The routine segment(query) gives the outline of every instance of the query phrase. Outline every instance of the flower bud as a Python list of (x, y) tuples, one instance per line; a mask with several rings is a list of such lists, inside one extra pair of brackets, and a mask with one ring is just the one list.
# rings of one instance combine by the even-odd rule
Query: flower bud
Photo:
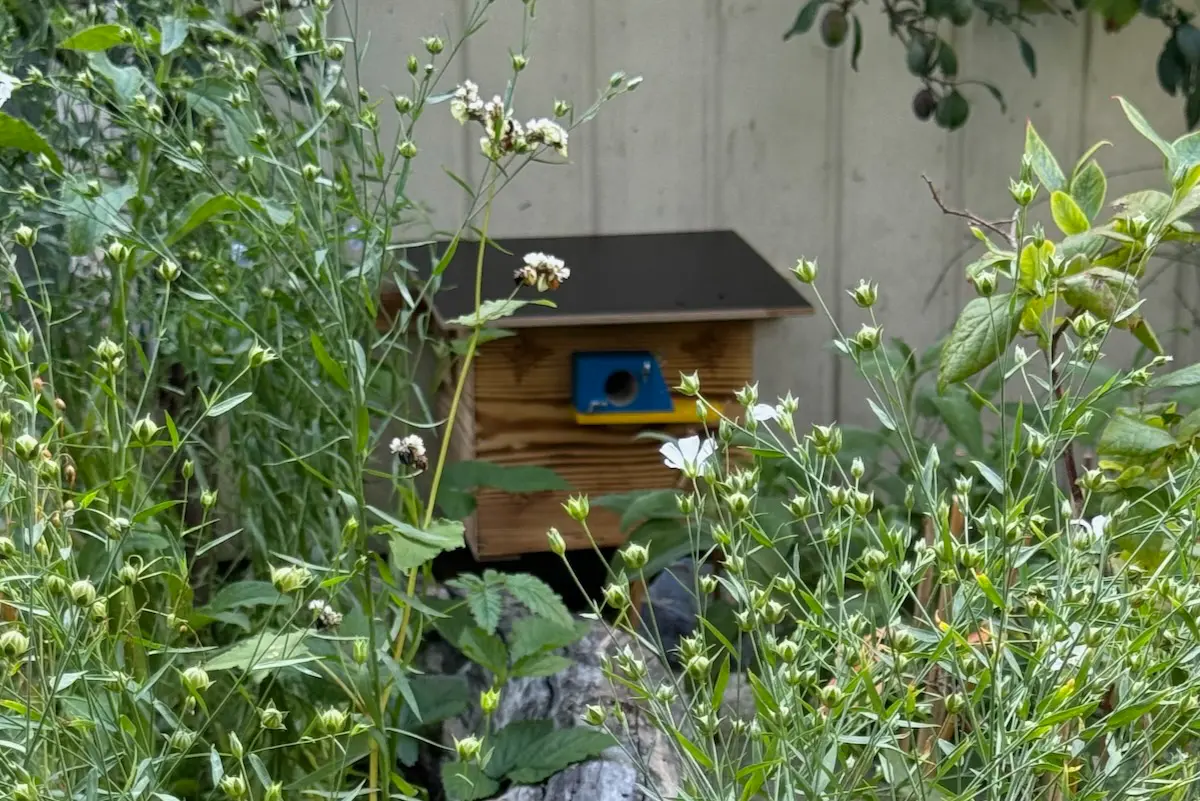
[(842, 434), (836, 425), (824, 426), (816, 425), (811, 436), (817, 451), (824, 455), (831, 456), (840, 451), (842, 444)]
[(398, 145), (398, 152), (401, 157), (407, 159), (412, 159), (417, 155), (418, 149), (414, 142), (410, 140), (405, 140)]
[(822, 705), (827, 708), (832, 710), (838, 708), (845, 698), (845, 693), (835, 684), (828, 684), (818, 692), (818, 697)]
[(571, 496), (564, 505), (569, 517), (578, 522), (584, 522), (588, 518), (590, 510), (590, 506), (588, 497), (583, 495)]
[(499, 707), (501, 696), (501, 691), (497, 688), (493, 687), (481, 693), (480, 700), (480, 706), (484, 714), (489, 716), (496, 712)]
[(245, 778), (239, 775), (225, 775), (219, 783), (219, 787), (224, 794), (233, 801), (240, 801), (246, 798), (248, 793), (248, 786)]
[(967, 704), (967, 700), (964, 694), (956, 692), (946, 697), (945, 702), (946, 711), (950, 714), (957, 715), (965, 709)]
[(1017, 181), (1010, 180), (1010, 194), (1014, 202), (1019, 206), (1024, 208), (1030, 205), (1036, 194), (1036, 188), (1025, 180)]
[(147, 416), (134, 423), (132, 431), (135, 441), (142, 445), (149, 445), (154, 441), (160, 428), (150, 416)]
[(269, 702), (267, 707), (257, 710), (261, 728), (269, 730), (280, 730), (284, 729), (284, 722), (287, 712), (277, 709), (273, 702)]
[(18, 351), (23, 354), (28, 354), (33, 350), (34, 344), (34, 338), (32, 333), (22, 325), (18, 323), (14, 335), (14, 343)]
[(1039, 432), (1032, 430), (1028, 432), (1027, 449), (1029, 453), (1033, 458), (1038, 459), (1044, 454), (1049, 444), (1049, 441), (1047, 436)]
[(644, 568), (649, 560), (649, 551), (647, 547), (638, 543), (633, 543), (626, 546), (620, 553), (626, 567), (633, 571), (638, 571)]
[(21, 632), (15, 629), (8, 629), (0, 634), (0, 655), (9, 660), (15, 660), (25, 654), (29, 646), (28, 638)]
[(689, 397), (693, 397), (699, 394), (700, 390), (700, 380), (697, 372), (693, 372), (692, 374), (680, 374), (680, 383), (677, 388), (680, 393)]
[(1104, 485), (1106, 480), (1101, 470), (1097, 469), (1090, 469), (1078, 480), (1081, 487), (1092, 492), (1099, 491)]
[(40, 792), (36, 784), (29, 782), (19, 782), (14, 785), (11, 792), (13, 801), (40, 801)]
[(248, 351), (248, 363), (251, 368), (258, 368), (279, 358), (272, 349), (255, 343)]
[(15, 243), (27, 249), (32, 248), (36, 242), (38, 234), (37, 230), (26, 225), (22, 224), (15, 231), (13, 235), (13, 239)]
[(811, 499), (806, 495), (797, 495), (790, 499), (786, 505), (789, 512), (798, 519), (806, 517), (811, 511)]
[(528, 58), (522, 54), (513, 54), (511, 57), (511, 65), (514, 72), (520, 72), (524, 70), (528, 64)]
[(409, 97), (401, 95), (394, 98), (394, 104), (397, 112), (403, 114), (409, 113), (412, 109), (414, 105), (412, 100)]
[(118, 581), (124, 586), (131, 587), (137, 584), (140, 580), (140, 571), (138, 567), (131, 562), (127, 562), (118, 570)]
[(815, 280), (818, 274), (818, 266), (816, 261), (804, 259), (803, 258), (798, 260), (792, 272), (800, 282), (807, 284), (812, 284)]
[(434, 36), (430, 37), (423, 37), (422, 40), (424, 46), (428, 53), (432, 55), (440, 54), (444, 50), (445, 42), (439, 37)]
[(69, 590), (72, 599), (78, 606), (83, 607), (91, 605), (96, 599), (96, 590), (93, 584), (89, 580), (81, 579), (71, 584)]
[(200, 501), (203, 508), (210, 511), (216, 504), (218, 496), (218, 492), (215, 490), (202, 490)]
[(345, 46), (338, 42), (334, 42), (329, 44), (325, 49), (325, 54), (326, 58), (332, 61), (341, 61), (345, 55)]
[(355, 663), (361, 665), (366, 664), (370, 657), (370, 645), (368, 640), (362, 637), (354, 639), (352, 647), (352, 655)]
[(751, 501), (749, 497), (743, 493), (739, 492), (735, 492), (728, 495), (725, 500), (731, 511), (735, 516), (739, 517), (745, 514), (749, 509), (751, 505)]
[(878, 290), (877, 285), (861, 279), (858, 284), (851, 290), (848, 290), (848, 293), (859, 307), (864, 308), (870, 308), (875, 304), (878, 294)]
[(628, 587), (624, 584), (610, 583), (603, 588), (603, 593), (606, 604), (618, 610), (622, 610), (629, 606), (630, 602)]
[(758, 397), (758, 389), (757, 384), (749, 384), (744, 386), (735, 393), (735, 399), (741, 405), (748, 408), (757, 403)]
[(239, 761), (243, 759), (245, 754), (244, 747), (240, 739), (235, 732), (229, 732), (229, 742), (230, 754), (234, 759)]
[(719, 580), (715, 575), (707, 573), (700, 576), (698, 581), (701, 592), (707, 595), (710, 595), (716, 592), (719, 586)]
[(854, 347), (861, 352), (870, 352), (876, 349), (880, 343), (882, 328), (880, 327), (864, 324), (854, 336), (851, 341)]
[(321, 176), (322, 171), (319, 165), (311, 163), (307, 163), (301, 169), (301, 174), (308, 182), (314, 182)]
[(312, 581), (312, 574), (307, 568), (287, 565), (280, 567), (272, 567), (270, 576), (273, 586), (280, 592), (284, 594), (294, 593), (307, 587)]
[(420, 68), (419, 61), (415, 55), (410, 55), (406, 62), (406, 68), (410, 75), (416, 75)]
[(855, 457), (852, 461), (850, 471), (851, 476), (856, 480), (860, 480), (865, 475), (865, 465), (863, 461), (860, 457)]
[(168, 740), (168, 745), (171, 750), (181, 753), (185, 753), (190, 750), (195, 740), (196, 734), (184, 728), (178, 728), (170, 736)]
[(0, 410), (0, 437), (6, 437), (11, 433), (14, 420), (12, 413), (7, 410)]
[(863, 564), (866, 569), (872, 571), (878, 571), (884, 567), (888, 561), (888, 557), (881, 549), (871, 547), (865, 550), (861, 558)]
[(40, 443), (35, 437), (26, 434), (17, 438), (13, 443), (13, 449), (17, 457), (25, 461), (31, 461), (38, 455), (40, 448)]
[(482, 743), (480, 739), (474, 736), (469, 736), (462, 739), (455, 738), (454, 743), (455, 750), (459, 761), (466, 763), (471, 762), (479, 756), (482, 747)]
[(608, 714), (605, 708), (599, 705), (593, 705), (586, 706), (583, 717), (584, 722), (592, 726), (602, 726), (607, 720)]
[(990, 297), (996, 291), (998, 282), (997, 273), (993, 270), (983, 270), (976, 275), (974, 279), (974, 284), (978, 294), (984, 297)]
[(707, 676), (712, 664), (710, 658), (701, 654), (697, 654), (688, 659), (685, 668), (686, 672), (694, 679), (699, 680)]
[(201, 694), (211, 687), (212, 681), (206, 671), (202, 668), (198, 666), (192, 666), (184, 670), (181, 675), (181, 682), (184, 688), (190, 693)]
[(1129, 232), (1135, 239), (1144, 239), (1149, 232), (1151, 227), (1151, 221), (1144, 213), (1139, 213), (1128, 220)]
[(318, 713), (316, 721), (318, 730), (327, 735), (336, 735), (343, 731), (348, 720), (348, 714), (343, 710), (334, 707), (330, 707)]
[(185, 460), (181, 468), (181, 476), (186, 480), (190, 480), (194, 475), (194, 462), (190, 459)]
[(676, 500), (677, 508), (680, 514), (685, 516), (691, 514), (696, 505), (695, 493), (681, 493), (676, 495)]
[(566, 548), (566, 543), (564, 538), (557, 528), (552, 527), (547, 530), (547, 538), (549, 549), (556, 555), (561, 557), (565, 554)]

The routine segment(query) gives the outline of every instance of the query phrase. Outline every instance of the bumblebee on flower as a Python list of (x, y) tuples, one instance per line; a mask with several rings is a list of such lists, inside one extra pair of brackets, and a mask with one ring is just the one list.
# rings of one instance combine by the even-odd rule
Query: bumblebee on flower
[(547, 254), (538, 252), (532, 252), (524, 255), (524, 264), (514, 272), (514, 279), (517, 285), (534, 287), (543, 292), (557, 289), (570, 275), (570, 269), (566, 267), (563, 260)]
[(400, 438), (394, 438), (389, 445), (390, 450), (397, 458), (401, 465), (411, 468), (417, 473), (424, 472), (428, 467), (428, 456), (423, 440), (415, 434)]

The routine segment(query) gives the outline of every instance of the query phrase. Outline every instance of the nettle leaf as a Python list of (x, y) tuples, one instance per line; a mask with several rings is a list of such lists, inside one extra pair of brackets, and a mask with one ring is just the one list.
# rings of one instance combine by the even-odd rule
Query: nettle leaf
[(1178, 444), (1174, 437), (1167, 431), (1118, 412), (1113, 416), (1101, 435), (1097, 450), (1099, 454), (1107, 456), (1138, 457), (1153, 457)]
[(373, 506), (368, 506), (367, 510), (384, 522), (382, 529), (390, 535), (390, 549), (393, 567), (401, 572), (421, 566), (443, 552), (462, 548), (465, 544), (464, 536), (465, 528), (461, 521), (435, 520), (425, 531), (404, 522)]
[(1091, 161), (1071, 180), (1070, 193), (1089, 222), (1094, 221), (1103, 207), (1107, 188), (1107, 179), (1102, 169), (1097, 162)]
[(1006, 294), (975, 298), (962, 310), (953, 330), (943, 346), (938, 372), (939, 392), (952, 384), (965, 380), (993, 363), (1006, 350), (1016, 333), (1026, 301)]
[(487, 774), (497, 780), (503, 779), (509, 772), (517, 768), (527, 756), (533, 752), (538, 744), (554, 732), (554, 722), (544, 718), (511, 722), (495, 734), (490, 743), (492, 752), (485, 768)]
[(465, 763), (456, 761), (442, 763), (442, 777), (443, 789), (449, 801), (480, 801), (494, 797), (500, 790), (499, 783), (484, 773), (477, 763)]
[(545, 736), (530, 749), (519, 765), (507, 773), (507, 779), (520, 784), (538, 784), (571, 765), (597, 757), (618, 742), (607, 731), (578, 727), (555, 731)]
[(584, 637), (590, 628), (589, 624), (583, 621), (577, 621), (567, 626), (550, 619), (530, 616), (517, 619), (513, 624), (510, 640), (511, 660), (516, 663), (527, 657), (550, 652), (571, 645)]
[(493, 571), (487, 571), (493, 575), (482, 578), (472, 575), (463, 575), (449, 581), (447, 585), (464, 591), (466, 603), (476, 623), (487, 633), (494, 634), (499, 624), (503, 607), (502, 580), (492, 579), (499, 576)]
[(36, 155), (45, 155), (50, 161), (55, 171), (62, 170), (62, 163), (57, 153), (49, 143), (34, 127), (24, 120), (0, 112), (0, 148), (12, 148)]
[(556, 654), (536, 654), (514, 661), (510, 673), (512, 677), (527, 678), (537, 678), (553, 676), (558, 674), (573, 664), (572, 660), (564, 656)]
[(1183, 388), (1200, 386), (1200, 362), (1151, 379), (1150, 386), (1155, 389), (1168, 388)]
[(1064, 190), (1067, 184), (1066, 177), (1054, 156), (1036, 131), (1031, 122), (1027, 122), (1025, 152), (1031, 159), (1034, 172), (1041, 184), (1051, 192)]
[(482, 327), (492, 322), (512, 316), (525, 306), (534, 305), (555, 308), (556, 304), (552, 300), (539, 298), (534, 300), (500, 299), (487, 300), (480, 304), (479, 310), (447, 321), (447, 326), (458, 326), (470, 328)]
[(116, 24), (100, 24), (85, 29), (67, 38), (58, 45), (62, 49), (89, 52), (101, 52), (126, 43), (123, 33), (123, 26)]
[(547, 584), (537, 577), (526, 574), (514, 574), (504, 577), (505, 587), (511, 595), (534, 615), (556, 621), (568, 626), (573, 622), (573, 618), (562, 600)]
[(466, 627), (459, 636), (456, 645), (467, 658), (491, 672), (502, 681), (506, 678), (509, 664), (509, 653), (504, 643), (497, 635), (488, 633), (477, 627)]
[(269, 582), (261, 581), (241, 581), (224, 586), (212, 597), (207, 606), (213, 610), (227, 610), (243, 608), (252, 608), (265, 605), (270, 606), (280, 605), (288, 603), (288, 598), (284, 595)]
[(1070, 195), (1062, 191), (1054, 191), (1051, 196), (1051, 212), (1056, 225), (1066, 234), (1071, 235), (1086, 232), (1090, 227), (1089, 218)]
[(467, 460), (450, 464), (445, 467), (442, 479), (442, 486), (464, 491), (486, 488), (508, 493), (528, 493), (552, 491), (569, 491), (574, 488), (557, 473), (551, 469), (539, 466), (503, 465), (491, 462)]

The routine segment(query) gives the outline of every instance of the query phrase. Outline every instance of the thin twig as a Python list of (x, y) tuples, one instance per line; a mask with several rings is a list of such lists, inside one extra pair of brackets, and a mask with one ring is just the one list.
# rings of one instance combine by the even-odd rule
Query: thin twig
[[(1063, 453), (1063, 460), (1072, 500), (1072, 504), (1075, 516), (1082, 514), (1083, 502), (1082, 490), (1078, 483), (1078, 469), (1074, 451), (1073, 437), (1068, 440)], [(1056, 356), (1056, 349), (1059, 340), (1074, 315), (1069, 315), (1053, 334), (1050, 347), (1051, 375), (1056, 399), (1061, 401), (1064, 393), (1061, 385), (1059, 372), (1057, 367), (1053, 366)]]
[(980, 226), (985, 227), (1003, 237), (1007, 243), (1013, 244), (1011, 232), (999, 226), (1003, 224), (1009, 224), (1010, 220), (995, 223), (984, 219), (966, 210), (960, 210), (947, 207), (941, 199), (933, 183), (926, 175), (922, 174), (922, 178), (927, 185), (934, 201), (943, 213), (952, 216), (960, 217)]

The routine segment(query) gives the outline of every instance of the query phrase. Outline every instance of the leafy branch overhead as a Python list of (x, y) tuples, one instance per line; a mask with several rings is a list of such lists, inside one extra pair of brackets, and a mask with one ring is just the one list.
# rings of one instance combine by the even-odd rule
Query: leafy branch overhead
[[(1163, 0), (1020, 0), (1015, 5), (987, 0), (883, 0), (882, 7), (890, 33), (902, 43), (906, 67), (920, 85), (911, 103), (918, 120), (932, 120), (940, 127), (951, 131), (967, 123), (971, 106), (959, 87), (974, 84), (985, 88), (1004, 109), (1005, 102), (995, 75), (968, 79), (960, 76), (957, 53), (950, 41), (952, 28), (961, 28), (980, 17), (990, 26), (1000, 26), (1012, 32), (1016, 53), (1031, 77), (1038, 76), (1038, 55), (1023, 31), (1036, 24), (1087, 25), (1091, 14), (1100, 18), (1107, 32), (1119, 32), (1140, 15), (1162, 22), (1168, 33), (1156, 61), (1158, 80), (1164, 92), (1182, 98), (1188, 128), (1194, 128), (1200, 120), (1200, 30), (1193, 23), (1195, 13)], [(856, 71), (863, 47), (863, 24), (859, 16), (865, 0), (806, 0), (783, 39), (807, 33), (819, 22), (820, 39), (832, 49), (841, 46), (849, 36), (852, 41), (851, 65)]]

